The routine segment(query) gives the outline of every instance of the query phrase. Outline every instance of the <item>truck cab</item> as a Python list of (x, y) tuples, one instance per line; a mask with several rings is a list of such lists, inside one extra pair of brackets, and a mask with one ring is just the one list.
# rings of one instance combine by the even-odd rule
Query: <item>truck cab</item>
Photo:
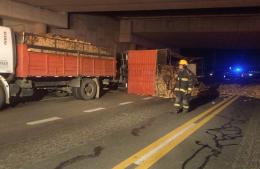
[(10, 81), (14, 75), (15, 74), (16, 60), (15, 61), (16, 55), (16, 49), (15, 38), (14, 34), (10, 28), (2, 26), (0, 26), (0, 107), (1, 109), (5, 103), (9, 104), (9, 97), (10, 93), (9, 90), (9, 86), (8, 81)]
[(16, 52), (15, 53), (16, 49), (14, 34), (10, 28), (6, 27), (0, 26), (0, 74), (13, 74), (15, 70), (14, 60), (14, 56)]

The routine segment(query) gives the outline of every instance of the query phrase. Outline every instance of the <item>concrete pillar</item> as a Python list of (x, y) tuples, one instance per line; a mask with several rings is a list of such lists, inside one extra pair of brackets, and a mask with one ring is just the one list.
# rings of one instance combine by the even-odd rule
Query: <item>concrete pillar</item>
[(61, 29), (53, 27), (49, 27), (48, 32), (65, 36), (71, 37), (89, 42), (97, 46), (108, 48), (113, 51), (114, 55), (116, 53), (119, 36), (119, 20), (110, 17), (98, 15), (73, 14), (71, 14), (70, 17), (70, 29)]
[(47, 25), (45, 24), (39, 23), (35, 23), (33, 26), (33, 32), (39, 34), (47, 33)]
[(124, 43), (128, 43), (132, 41), (132, 24), (131, 20), (121, 20), (120, 23), (120, 31), (119, 38), (119, 42)]
[(63, 28), (67, 28), (68, 26), (68, 15), (65, 13), (61, 13), (55, 12), (41, 8), (32, 6), (22, 3), (20, 3), (8, 0), (0, 0), (0, 16), (11, 19), (23, 20), (24, 21), (38, 23), (43, 23), (54, 26)]
[(132, 50), (136, 50), (137, 49), (137, 45), (133, 43), (130, 43), (129, 45), (129, 49)]
[(124, 19), (120, 20), (120, 27), (119, 42), (122, 43), (127, 43), (129, 49), (136, 49), (140, 47), (145, 48), (164, 48), (165, 46), (165, 44), (162, 44), (155, 41), (149, 40), (133, 33), (134, 31), (133, 21), (129, 19)]

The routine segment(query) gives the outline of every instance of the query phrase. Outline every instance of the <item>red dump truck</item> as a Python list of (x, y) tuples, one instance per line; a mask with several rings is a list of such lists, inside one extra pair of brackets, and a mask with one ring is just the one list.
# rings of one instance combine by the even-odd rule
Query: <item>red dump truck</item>
[(99, 96), (101, 87), (105, 83), (109, 83), (115, 79), (116, 73), (116, 60), (111, 51), (107, 49), (97, 47), (89, 43), (85, 42), (47, 34), (45, 35), (39, 35), (28, 33), (14, 33), (10, 28), (0, 26), (0, 109), (6, 104), (10, 104), (14, 98), (29, 96), (31, 96), (39, 89), (65, 90), (71, 92), (75, 98), (84, 100), (93, 99)]

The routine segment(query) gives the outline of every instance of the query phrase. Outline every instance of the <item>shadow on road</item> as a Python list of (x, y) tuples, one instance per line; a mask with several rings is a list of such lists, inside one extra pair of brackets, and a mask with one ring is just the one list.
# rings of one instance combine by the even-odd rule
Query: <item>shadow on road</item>
[(14, 98), (11, 102), (10, 106), (13, 107), (15, 107), (21, 103), (33, 102), (42, 100), (44, 97), (48, 95), (48, 92), (45, 90), (38, 90), (32, 95), (34, 96), (26, 97), (19, 98), (21, 97)]
[(190, 102), (191, 111), (192, 110), (194, 110), (199, 107), (203, 105), (213, 101), (214, 100), (219, 97), (219, 93), (217, 89), (218, 89), (219, 85), (215, 85), (210, 87), (208, 88), (210, 89), (203, 91), (201, 91), (198, 95), (197, 97), (193, 98)]

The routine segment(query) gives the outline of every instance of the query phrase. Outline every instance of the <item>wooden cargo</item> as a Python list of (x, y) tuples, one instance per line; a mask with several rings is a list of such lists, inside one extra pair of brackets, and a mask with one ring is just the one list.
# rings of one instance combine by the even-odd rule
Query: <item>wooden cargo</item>
[(238, 85), (240, 84), (223, 84), (219, 86), (218, 90), (221, 96), (222, 95), (236, 95), (240, 96), (251, 97), (255, 98), (260, 99), (260, 85), (256, 84)]
[(176, 71), (177, 71), (176, 67), (168, 65), (158, 65), (157, 68), (156, 86), (156, 95), (160, 97), (167, 98), (172, 98), (175, 96), (174, 93), (174, 89), (176, 81), (175, 82)]
[(51, 49), (56, 49), (54, 50), (50, 50), (50, 52), (65, 51), (75, 53), (80, 53), (96, 55), (108, 56), (113, 57), (113, 53), (112, 49), (102, 48), (104, 47), (98, 47), (88, 42), (78, 40), (51, 34), (46, 34), (42, 35), (29, 33), (22, 32), (24, 33), (17, 33), (17, 37), (19, 45), (20, 44), (26, 44), (29, 48), (46, 50)]

